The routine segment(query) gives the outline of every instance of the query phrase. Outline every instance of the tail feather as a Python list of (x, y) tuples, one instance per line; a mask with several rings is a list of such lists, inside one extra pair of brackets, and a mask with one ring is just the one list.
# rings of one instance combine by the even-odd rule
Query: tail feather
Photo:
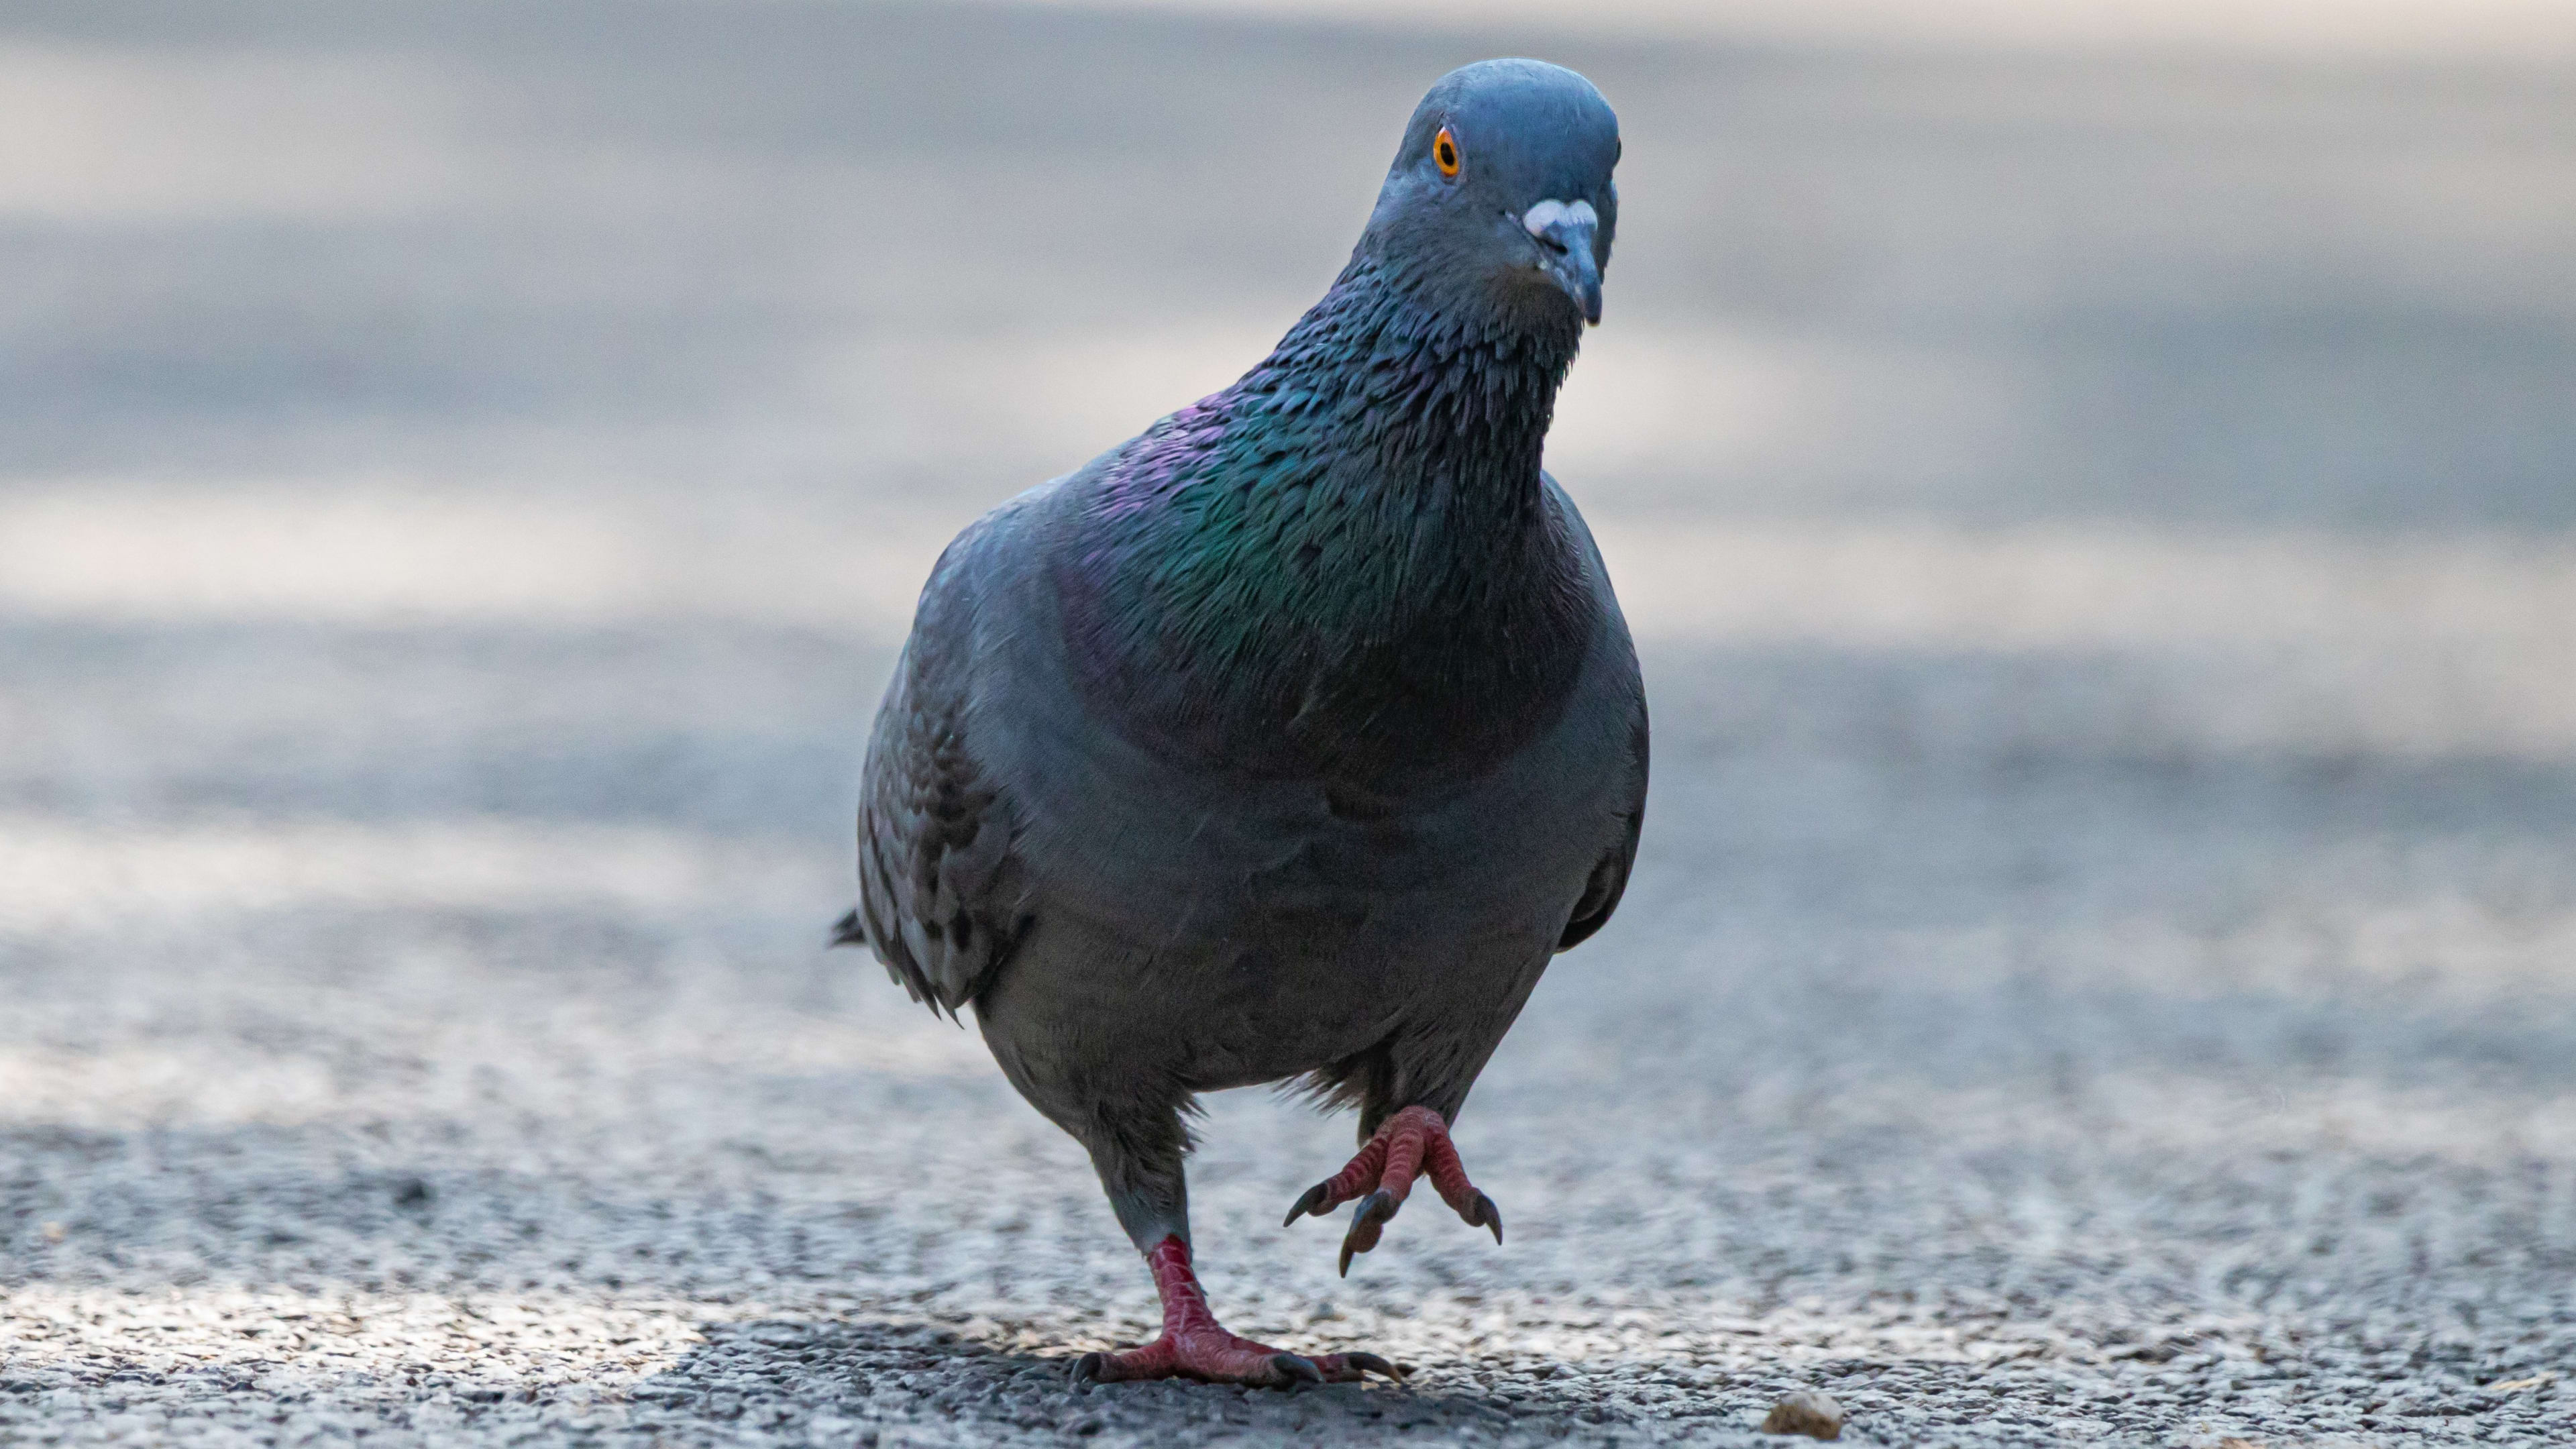
[(859, 910), (854, 908), (835, 924), (830, 944), (833, 947), (869, 945), (869, 939), (866, 933)]

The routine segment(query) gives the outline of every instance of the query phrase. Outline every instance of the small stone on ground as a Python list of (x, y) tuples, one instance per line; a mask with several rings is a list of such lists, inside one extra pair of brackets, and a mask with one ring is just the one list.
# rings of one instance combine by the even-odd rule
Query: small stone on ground
[(1799, 1392), (1786, 1396), (1773, 1406), (1760, 1427), (1763, 1433), (1779, 1435), (1804, 1435), (1821, 1440), (1839, 1440), (1844, 1422), (1843, 1411), (1828, 1395), (1812, 1392)]

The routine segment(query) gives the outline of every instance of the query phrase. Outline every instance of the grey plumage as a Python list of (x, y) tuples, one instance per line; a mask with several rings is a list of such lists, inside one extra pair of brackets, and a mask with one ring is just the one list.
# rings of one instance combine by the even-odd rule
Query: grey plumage
[(916, 998), (952, 1015), (969, 1009), (1013, 1086), (1089, 1150), (1120, 1220), (1140, 1249), (1187, 1234), (1183, 1113), (1196, 1092), (1295, 1078), (1359, 1113), (1363, 1138), (1400, 1107), (1454, 1117), (1553, 953), (1597, 931), (1625, 887), (1645, 798), (1647, 729), (1636, 659), (1601, 559), (1571, 500), (1537, 466), (1554, 394), (1598, 296), (1615, 216), (1616, 121), (1581, 77), (1533, 62), (1491, 62), (1447, 77), (1417, 112), (1368, 230), (1337, 286), (1244, 381), (984, 517), (949, 546), (929, 580), (868, 749), (860, 814), (859, 907), (844, 923)]

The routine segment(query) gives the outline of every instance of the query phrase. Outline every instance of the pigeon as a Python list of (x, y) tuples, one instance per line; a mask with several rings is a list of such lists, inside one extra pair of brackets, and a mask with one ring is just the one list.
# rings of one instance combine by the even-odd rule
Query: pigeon
[(1540, 465), (1555, 398), (1600, 303), (1616, 218), (1617, 117), (1589, 80), (1549, 63), (1512, 58), (1468, 65), (1438, 80), (1413, 114), (1358, 245), (1330, 289), (1247, 374), (1080, 467), (1005, 503), (955, 537), (929, 577), (866, 750), (858, 828), (858, 900), (837, 939), (867, 946), (914, 998), (953, 1018), (970, 1009), (997, 1064), (1022, 1097), (1086, 1148), (1118, 1222), (1146, 1262), (1163, 1306), (1162, 1334), (1142, 1347), (1079, 1356), (1076, 1377), (1103, 1382), (1171, 1377), (1275, 1387), (1399, 1374), (1371, 1352), (1298, 1355), (1231, 1334), (1214, 1317), (1194, 1274), (1184, 1166), (1197, 1094), (1272, 1082), (1358, 1112), (1359, 1153), (1296, 1200), (1288, 1221), (1356, 1204), (1340, 1252), (1345, 1275), (1424, 1178), (1459, 1217), (1503, 1239), (1502, 1213), (1471, 1181), (1450, 1133), (1465, 1099), (1553, 956), (1599, 931), (1620, 900), (1636, 852), (1648, 778), (1648, 726), (1640, 669), (1602, 560), (1575, 505)]

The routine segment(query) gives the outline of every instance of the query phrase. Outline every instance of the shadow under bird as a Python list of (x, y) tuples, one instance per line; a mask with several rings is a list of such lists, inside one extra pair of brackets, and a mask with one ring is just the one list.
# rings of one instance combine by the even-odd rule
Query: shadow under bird
[(1617, 905), (1634, 857), (1647, 785), (1649, 727), (1635, 654), (1602, 561), (1575, 506), (1540, 466), (1555, 397), (1600, 302), (1616, 217), (1617, 118), (1588, 80), (1535, 60), (1494, 60), (1442, 77), (1416, 109), (1352, 259), (1323, 298), (1241, 380), (982, 518), (949, 545), (927, 584), (868, 749), (859, 819), (859, 906), (840, 925), (916, 997), (953, 1016), (969, 1007), (1010, 1083), (1088, 1150), (1118, 1220), (1148, 1264), (1163, 1303), (1163, 1334), (1144, 1347), (1082, 1356), (1076, 1373), (1102, 1382), (1173, 1376), (1285, 1387), (1396, 1371), (1373, 1353), (1299, 1355), (1231, 1335), (1210, 1312), (1192, 1271), (1184, 1166), (1194, 1093), (1290, 1079), (1359, 1112), (1360, 1152), (1296, 1201), (1288, 1220), (1356, 1202), (1340, 1261), (1371, 1249), (1421, 1177), (1466, 1221), (1503, 1237), (1501, 1212), (1467, 1177), (1450, 1125), (1552, 956), (1597, 932)]

